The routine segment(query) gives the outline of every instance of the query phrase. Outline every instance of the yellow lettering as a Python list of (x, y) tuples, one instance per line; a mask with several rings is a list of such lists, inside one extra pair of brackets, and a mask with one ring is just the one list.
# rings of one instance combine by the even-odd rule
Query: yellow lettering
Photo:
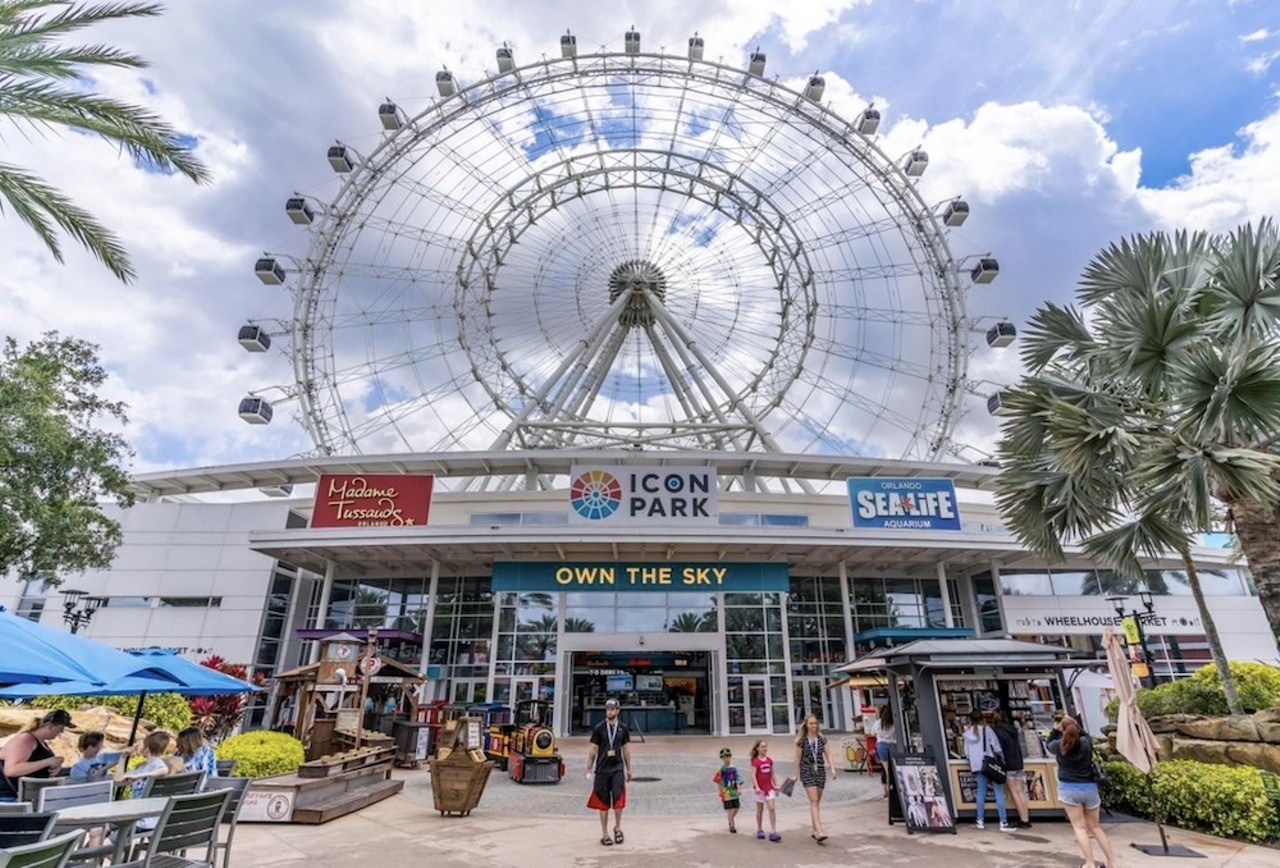
[(568, 585), (572, 583), (574, 579), (573, 571), (567, 567), (562, 567), (556, 568), (554, 576), (556, 583), (562, 585)]
[(728, 569), (726, 568), (712, 568), (712, 572), (715, 577), (717, 585), (723, 585)]

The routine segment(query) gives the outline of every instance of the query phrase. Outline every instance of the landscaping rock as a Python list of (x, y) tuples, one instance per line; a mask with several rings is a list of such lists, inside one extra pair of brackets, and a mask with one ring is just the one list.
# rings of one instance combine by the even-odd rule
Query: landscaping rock
[(1260, 738), (1258, 727), (1253, 719), (1247, 716), (1225, 716), (1223, 717), (1206, 717), (1180, 722), (1177, 727), (1177, 734), (1185, 736), (1213, 741), (1227, 741), (1258, 742)]
[(1213, 719), (1203, 715), (1178, 714), (1176, 715), (1164, 715), (1150, 718), (1148, 722), (1154, 734), (1168, 733), (1172, 734), (1180, 731), (1180, 727), (1187, 724), (1205, 720)]

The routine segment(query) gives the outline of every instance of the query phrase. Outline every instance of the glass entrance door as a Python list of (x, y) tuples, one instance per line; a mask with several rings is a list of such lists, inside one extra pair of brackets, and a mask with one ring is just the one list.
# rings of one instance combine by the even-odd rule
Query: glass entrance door
[(746, 733), (768, 734), (772, 732), (772, 717), (769, 699), (769, 681), (767, 677), (759, 676), (747, 676), (743, 678), (745, 703)]
[(795, 716), (795, 723), (798, 727), (809, 714), (815, 715), (823, 729), (840, 729), (837, 705), (838, 696), (836, 690), (825, 690), (824, 679), (820, 677), (792, 677), (792, 706)]

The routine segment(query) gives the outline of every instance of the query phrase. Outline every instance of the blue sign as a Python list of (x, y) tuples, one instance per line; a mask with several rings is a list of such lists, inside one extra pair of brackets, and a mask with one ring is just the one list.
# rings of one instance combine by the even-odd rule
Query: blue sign
[(786, 563), (711, 562), (707, 563), (647, 562), (497, 562), (493, 566), (491, 587), (494, 592), (602, 591), (607, 592), (652, 591), (683, 592), (785, 592), (789, 590), (789, 572)]
[(848, 478), (847, 483), (854, 527), (862, 529), (962, 530), (953, 481), (948, 479), (870, 477)]

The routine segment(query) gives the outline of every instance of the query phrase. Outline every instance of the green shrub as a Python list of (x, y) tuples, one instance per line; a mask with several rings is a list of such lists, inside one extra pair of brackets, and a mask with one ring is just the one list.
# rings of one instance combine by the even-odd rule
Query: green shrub
[(1109, 808), (1152, 819), (1158, 806), (1160, 819), (1178, 826), (1203, 831), (1219, 836), (1268, 843), (1280, 837), (1280, 805), (1271, 800), (1264, 788), (1262, 771), (1248, 767), (1233, 767), (1179, 760), (1159, 764), (1149, 779), (1124, 760), (1111, 760), (1104, 763), (1109, 780), (1100, 787), (1104, 803)]
[[(174, 736), (191, 724), (191, 714), (187, 699), (174, 693), (146, 694), (143, 705), (142, 717)], [(73, 696), (45, 696), (36, 698), (30, 702), (31, 707), (48, 710), (59, 709), (75, 711), (84, 707), (105, 706), (125, 717), (132, 719), (137, 710), (138, 695), (119, 695), (95, 697)]]
[[(1209, 663), (1197, 670), (1191, 677), (1160, 685), (1152, 689), (1140, 689), (1137, 693), (1137, 702), (1145, 717), (1182, 713), (1190, 714), (1223, 715), (1229, 713), (1216, 666)], [(1254, 662), (1233, 661), (1229, 664), (1236, 681), (1237, 690), (1244, 712), (1251, 713), (1280, 704), (1280, 667)], [(1118, 701), (1114, 700), (1106, 707), (1109, 718), (1115, 722), (1118, 711)]]
[(235, 776), (257, 778), (294, 772), (305, 760), (304, 748), (300, 741), (283, 733), (264, 731), (254, 731), (233, 736), (220, 743), (216, 749), (216, 755), (219, 760), (236, 760)]

